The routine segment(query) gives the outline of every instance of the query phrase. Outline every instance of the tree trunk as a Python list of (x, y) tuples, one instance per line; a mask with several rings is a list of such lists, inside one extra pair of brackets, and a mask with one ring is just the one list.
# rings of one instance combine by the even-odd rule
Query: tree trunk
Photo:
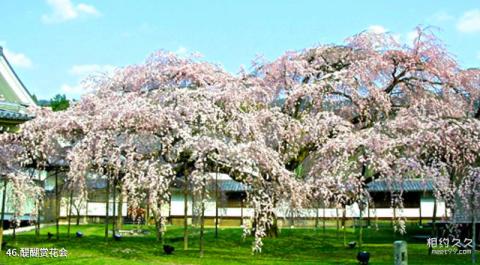
[(290, 226), (293, 227), (294, 225), (294, 209), (292, 208), (290, 212)]
[(244, 205), (244, 200), (242, 197), (241, 202), (241, 210), (240, 208), (241, 212), (241, 218), (240, 223), (241, 221), (241, 226), (245, 225), (244, 224), (244, 211), (243, 213)]
[(5, 176), (4, 177), (4, 184), (2, 198), (1, 214), (0, 219), (1, 219), (0, 228), (0, 250), (2, 250), (3, 238), (3, 234), (4, 228), (3, 230), (4, 224), (4, 220), (5, 208), (6, 200), (7, 184), (7, 180)]
[(71, 223), (71, 219), (73, 203), (73, 190), (71, 190), (69, 199), (68, 216), (68, 224), (67, 233), (69, 239), (70, 237)]
[(121, 188), (120, 191), (118, 198), (119, 198), (118, 204), (117, 219), (116, 225), (118, 230), (119, 229), (123, 229), (123, 194)]
[(147, 193), (146, 206), (145, 223), (144, 225), (148, 226), (149, 225), (150, 215), (150, 198), (149, 193)]
[(86, 211), (85, 209), (85, 214), (84, 223), (87, 224), (88, 224), (89, 221), (88, 218), (89, 215), (87, 214), (89, 213), (88, 208), (88, 204), (89, 206), (88, 202), (88, 198), (87, 198), (85, 203)]
[(419, 214), (419, 226), (422, 227), (422, 208), (421, 201), (420, 199)]
[(358, 209), (360, 210), (359, 220), (359, 247), (361, 251), (363, 240), (363, 207), (362, 207)]
[(339, 235), (339, 229), (340, 225), (339, 220), (338, 205), (336, 208), (336, 237), (338, 241)]
[[(432, 233), (431, 237), (433, 238), (436, 237), (436, 219), (437, 205), (437, 201), (435, 196), (434, 199), (434, 205), (432, 219)], [(433, 250), (431, 244), (429, 247), (428, 254), (431, 255)]]
[(314, 214), (316, 214), (315, 217), (315, 229), (319, 228), (318, 227), (319, 219), (319, 209), (317, 208), (315, 208), (316, 213)]
[(192, 227), (194, 227), (195, 228), (198, 221), (195, 215), (195, 197), (193, 193), (193, 191), (192, 190), (191, 197), (191, 202), (192, 206), (191, 211), (191, 223)]
[(55, 198), (56, 204), (55, 202), (56, 210), (55, 208), (56, 214), (56, 239), (59, 240), (59, 221), (60, 205), (60, 201), (58, 187), (58, 170), (55, 170)]
[(112, 236), (115, 236), (115, 232), (116, 214), (116, 181), (114, 178), (113, 182), (112, 191), (113, 198), (112, 211)]
[[(472, 234), (472, 249), (471, 258), (472, 264), (476, 264), (476, 243), (477, 239), (476, 224), (476, 214), (475, 199), (474, 194), (475, 196), (475, 190), (472, 190), (471, 199), (471, 209), (472, 218), (471, 216)], [(473, 188), (474, 189), (476, 189), (475, 184)]]
[(37, 201), (37, 217), (35, 227), (35, 236), (36, 240), (38, 240), (40, 236), (40, 221), (41, 211), (40, 213), (41, 202), (39, 201)]
[(367, 205), (367, 228), (370, 228), (371, 224), (371, 220), (369, 219), (371, 219), (370, 212), (370, 204), (368, 200)]
[(105, 226), (105, 231), (104, 240), (107, 241), (108, 239), (108, 233), (109, 211), (109, 204), (110, 182), (108, 178), (107, 177), (106, 195), (106, 210), (104, 226)]
[(186, 173), (184, 176), (184, 192), (183, 190), (184, 196), (184, 250), (188, 250), (188, 182), (187, 184), (188, 178)]
[(397, 214), (396, 209), (397, 211), (397, 206), (395, 205), (393, 209), (392, 227), (393, 232), (392, 235), (392, 239), (395, 240), (396, 234), (395, 224), (397, 219)]
[(200, 258), (203, 258), (204, 254), (204, 231), (205, 205), (204, 201), (205, 199), (205, 193), (206, 185), (205, 181), (204, 181), (202, 189), (201, 200), (201, 207), (200, 226)]
[(343, 209), (342, 219), (343, 229), (343, 240), (345, 248), (347, 246), (346, 237), (346, 206), (344, 206)]
[(80, 222), (80, 210), (77, 210), (76, 219), (76, 226), (79, 226)]
[(217, 240), (218, 236), (218, 224), (219, 226), (218, 217), (218, 168), (216, 173), (215, 180), (215, 237)]
[(266, 233), (268, 237), (273, 238), (277, 238), (278, 236), (278, 219), (275, 213), (272, 213), (273, 220), (272, 225), (267, 225), (266, 229)]
[(14, 213), (13, 222), (13, 229), (12, 238), (15, 242), (16, 238), (16, 231), (17, 221), (17, 217)]
[(158, 216), (155, 216), (156, 222), (156, 238), (158, 242), (161, 242), (162, 247), (164, 244), (164, 228), (162, 222), (162, 212), (161, 214), (162, 203), (160, 202), (159, 201), (157, 205), (158, 207)]
[(322, 223), (323, 227), (323, 234), (327, 233), (326, 232), (326, 211), (325, 206), (324, 204), (323, 211), (323, 225)]
[(168, 207), (169, 211), (168, 212), (168, 222), (171, 226), (173, 224), (172, 221), (172, 216), (171, 212), (172, 208), (172, 194), (169, 194), (169, 198)]
[[(41, 214), (41, 207), (42, 201), (38, 200), (37, 201), (37, 218), (36, 223), (35, 234), (36, 240), (38, 240), (40, 236), (40, 228), (41, 218), (40, 220)], [(40, 184), (41, 182), (40, 177), (40, 173), (38, 173), (38, 180)], [(44, 188), (43, 185), (42, 186), (41, 184), (42, 188)]]

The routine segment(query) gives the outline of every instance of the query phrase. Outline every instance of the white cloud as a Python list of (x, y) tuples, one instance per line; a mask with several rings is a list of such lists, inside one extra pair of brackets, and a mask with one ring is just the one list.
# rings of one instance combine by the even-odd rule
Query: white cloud
[(181, 46), (174, 52), (179, 56), (187, 56), (189, 51), (188, 49), (182, 46)]
[(81, 84), (73, 85), (63, 84), (61, 87), (61, 91), (70, 97), (74, 97), (76, 96), (85, 94), (91, 92), (90, 90), (86, 88)]
[(77, 5), (77, 9), (80, 13), (82, 12), (86, 14), (94, 15), (95, 16), (99, 16), (100, 14), (100, 12), (94, 7), (93, 6), (81, 3)]
[(109, 73), (113, 71), (116, 67), (112, 65), (108, 65), (90, 64), (86, 64), (82, 65), (75, 65), (70, 68), (69, 73), (76, 76), (80, 77), (84, 77), (93, 74)]
[(82, 95), (93, 92), (92, 86), (89, 85), (89, 82), (82, 82), (89, 76), (94, 75), (111, 74), (116, 68), (115, 66), (106, 64), (107, 65), (93, 64), (84, 64), (82, 65), (73, 65), (68, 71), (69, 74), (75, 77), (74, 81), (74, 85), (65, 83), (61, 85), (60, 90), (64, 93), (69, 97), (76, 98)]
[(23, 68), (31, 68), (33, 65), (32, 61), (26, 54), (18, 52), (15, 52), (5, 47), (6, 46), (6, 42), (2, 41), (0, 41), (0, 46), (3, 46), (3, 50), (4, 54), (7, 59), (13, 66)]
[(459, 20), (457, 24), (457, 29), (461, 32), (467, 33), (471, 33), (480, 32), (480, 9), (471, 9), (473, 10), (466, 11)]
[(444, 22), (451, 21), (455, 19), (456, 18), (445, 11), (439, 11), (432, 15), (429, 19), (430, 20), (434, 22)]
[(386, 33), (387, 31), (387, 29), (380, 25), (372, 25), (367, 28), (367, 31), (377, 34)]
[(47, 4), (52, 8), (51, 13), (42, 15), (42, 21), (45, 23), (57, 23), (75, 19), (83, 15), (88, 15), (99, 16), (100, 12), (93, 6), (82, 3), (75, 5), (69, 0), (46, 0)]
[(396, 33), (392, 33), (386, 28), (380, 25), (370, 25), (367, 29), (367, 31), (373, 33), (377, 34), (381, 34), (390, 33), (390, 36), (397, 42), (401, 42), (402, 38), (401, 34)]
[(418, 32), (415, 30), (413, 31), (411, 31), (406, 34), (406, 44), (411, 45), (412, 45), (414, 41), (418, 36)]

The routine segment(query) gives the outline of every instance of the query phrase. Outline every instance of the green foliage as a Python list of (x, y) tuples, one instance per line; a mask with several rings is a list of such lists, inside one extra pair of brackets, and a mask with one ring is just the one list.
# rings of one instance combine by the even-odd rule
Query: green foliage
[(302, 164), (299, 164), (295, 169), (295, 175), (299, 178), (303, 176), (304, 174), (304, 169)]
[(70, 101), (65, 97), (67, 96), (58, 94), (50, 100), (50, 105), (53, 111), (62, 111), (68, 109), (68, 108), (70, 105)]
[(39, 105), (39, 102), (37, 96), (34, 94), (32, 94), (32, 98), (34, 102), (38, 105)]

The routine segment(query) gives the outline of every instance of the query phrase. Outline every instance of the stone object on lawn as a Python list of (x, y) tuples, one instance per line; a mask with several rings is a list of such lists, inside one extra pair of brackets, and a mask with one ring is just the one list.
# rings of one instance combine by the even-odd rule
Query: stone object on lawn
[(394, 265), (408, 265), (407, 246), (407, 242), (405, 241), (395, 241), (394, 244)]
[(368, 265), (368, 264), (370, 257), (370, 253), (365, 251), (360, 251), (362, 252), (358, 252), (357, 256), (357, 260), (361, 263), (360, 264), (364, 265)]
[(165, 253), (168, 255), (172, 254), (175, 249), (173, 246), (168, 245), (164, 245), (163, 248)]
[(116, 232), (113, 236), (115, 240), (116, 241), (120, 241), (122, 237), (122, 235), (117, 233)]
[(355, 248), (357, 242), (355, 241), (352, 241), (348, 242), (348, 244), (349, 248), (353, 248), (351, 249)]

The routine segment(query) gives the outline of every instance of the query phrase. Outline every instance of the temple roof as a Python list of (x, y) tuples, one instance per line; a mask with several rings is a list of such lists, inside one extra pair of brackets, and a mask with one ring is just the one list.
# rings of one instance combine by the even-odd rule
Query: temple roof
[(2, 101), (17, 104), (24, 106), (31, 106), (36, 104), (30, 93), (20, 79), (7, 59), (3, 51), (3, 49), (0, 45), (0, 101)]
[(32, 118), (27, 114), (14, 111), (0, 109), (0, 119), (6, 120), (21, 121), (26, 121)]
[(382, 192), (395, 191), (414, 192), (433, 191), (433, 181), (429, 180), (413, 179), (403, 179), (405, 180), (394, 182), (389, 182), (385, 180), (375, 180), (367, 184), (367, 190), (370, 192)]
[[(2, 48), (0, 45), (0, 119), (4, 124), (0, 124), (0, 132), (8, 130), (8, 127), (28, 120), (33, 117), (27, 113), (27, 107), (31, 106), (36, 104), (33, 98), (19, 78), (6, 58)], [(6, 125), (7, 129), (4, 129)]]

